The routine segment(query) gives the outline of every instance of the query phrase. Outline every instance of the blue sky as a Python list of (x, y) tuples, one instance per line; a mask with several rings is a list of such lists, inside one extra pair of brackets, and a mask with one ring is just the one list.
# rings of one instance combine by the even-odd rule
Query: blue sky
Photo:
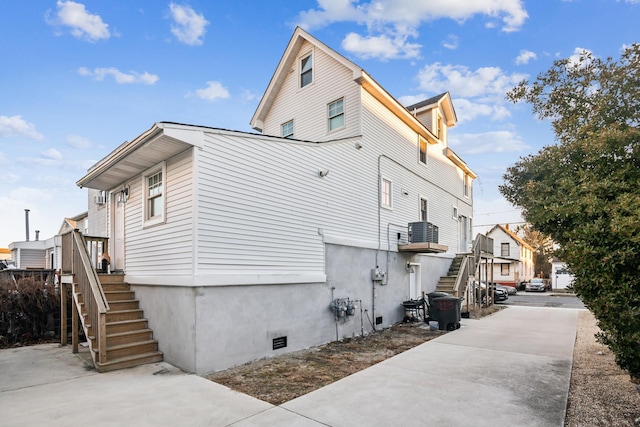
[(449, 132), (450, 145), (479, 176), (474, 185), (474, 222), (480, 232), (483, 225), (521, 221), (517, 211), (500, 197), (497, 187), (507, 166), (555, 141), (549, 123), (535, 119), (528, 105), (506, 103), (504, 93), (524, 78), (532, 79), (549, 68), (555, 59), (570, 57), (585, 49), (602, 58), (618, 58), (623, 47), (639, 41), (640, 0), (472, 0), (305, 0), (189, 1), (111, 0), (107, 1), (3, 0), (0, 16), (0, 214), (0, 248), (25, 238), (24, 209), (30, 209), (31, 240), (38, 229), (43, 240), (56, 234), (64, 218), (87, 211), (87, 195), (74, 184), (90, 166), (123, 142), (134, 138), (159, 120), (250, 131), (249, 121), (297, 24), (366, 70), (404, 105), (450, 90), (460, 123)]

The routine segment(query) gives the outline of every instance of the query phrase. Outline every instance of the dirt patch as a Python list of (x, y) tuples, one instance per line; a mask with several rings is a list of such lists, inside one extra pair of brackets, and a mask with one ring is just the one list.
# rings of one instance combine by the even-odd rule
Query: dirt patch
[[(244, 393), (275, 405), (281, 404), (329, 384), (446, 333), (438, 330), (431, 330), (427, 323), (400, 323), (390, 328), (361, 337), (352, 338), (272, 358), (260, 360), (209, 375), (206, 378), (240, 392)], [(496, 305), (477, 310), (470, 310), (470, 318), (478, 318), (492, 314), (506, 307)]]

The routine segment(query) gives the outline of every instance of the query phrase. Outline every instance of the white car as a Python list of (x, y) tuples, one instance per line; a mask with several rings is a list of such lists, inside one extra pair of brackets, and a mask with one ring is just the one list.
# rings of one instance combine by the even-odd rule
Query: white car
[(546, 290), (546, 286), (543, 278), (533, 278), (526, 284), (525, 289), (526, 292), (534, 291), (545, 292)]

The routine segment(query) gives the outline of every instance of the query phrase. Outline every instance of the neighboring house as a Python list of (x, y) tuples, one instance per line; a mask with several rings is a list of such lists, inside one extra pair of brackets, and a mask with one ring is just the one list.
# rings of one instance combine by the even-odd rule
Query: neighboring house
[[(113, 270), (121, 270), (138, 298), (166, 360), (186, 370), (201, 374), (387, 327), (404, 319), (402, 302), (434, 290), (440, 277), (446, 274), (455, 254), (471, 250), (473, 172), (448, 146), (448, 128), (456, 124), (456, 115), (448, 92), (406, 109), (359, 67), (299, 28), (292, 37), (250, 123), (260, 134), (166, 122), (155, 123), (149, 130), (124, 143), (87, 171), (77, 184), (104, 197), (104, 211), (92, 206), (88, 215), (103, 215)], [(408, 224), (414, 223), (410, 242)]]
[(533, 248), (523, 240), (514, 232), (510, 229), (508, 223), (504, 226), (500, 225), (495, 225), (486, 235), (493, 239), (494, 244), (493, 273), (493, 282), (511, 286), (516, 286), (521, 282), (530, 280), (534, 275), (534, 271)]
[(557, 258), (553, 258), (551, 265), (551, 273), (552, 289), (565, 289), (572, 284), (574, 278), (572, 273), (569, 270), (566, 263)]

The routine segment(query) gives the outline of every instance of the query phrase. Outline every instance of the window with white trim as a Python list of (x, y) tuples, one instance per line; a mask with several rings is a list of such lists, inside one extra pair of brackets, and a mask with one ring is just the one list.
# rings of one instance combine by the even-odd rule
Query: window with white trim
[(165, 183), (166, 179), (166, 165), (164, 162), (150, 169), (143, 174), (144, 208), (144, 226), (154, 225), (165, 221), (165, 209), (166, 205), (165, 201), (166, 187)]
[(291, 120), (281, 125), (281, 136), (285, 138), (293, 138), (294, 130), (294, 124), (293, 120)]
[(419, 139), (419, 162), (426, 165), (427, 161), (427, 140), (421, 137)]
[(458, 209), (455, 205), (454, 207), (453, 205), (452, 218), (457, 221), (459, 219), (458, 216)]
[(381, 178), (381, 206), (385, 208), (392, 209), (392, 182), (385, 178)]
[(309, 54), (301, 59), (300, 66), (300, 88), (303, 88), (313, 82), (313, 55)]
[(502, 257), (506, 257), (510, 256), (510, 247), (509, 243), (501, 243), (501, 255)]
[(509, 276), (510, 272), (510, 265), (508, 264), (501, 264), (501, 275), (504, 276)]
[(469, 175), (465, 173), (463, 179), (463, 191), (464, 197), (469, 197), (470, 189), (470, 179)]
[(343, 127), (345, 122), (344, 113), (344, 99), (342, 98), (328, 104), (328, 127), (330, 131)]
[(420, 197), (420, 221), (428, 221), (428, 200), (425, 198)]

